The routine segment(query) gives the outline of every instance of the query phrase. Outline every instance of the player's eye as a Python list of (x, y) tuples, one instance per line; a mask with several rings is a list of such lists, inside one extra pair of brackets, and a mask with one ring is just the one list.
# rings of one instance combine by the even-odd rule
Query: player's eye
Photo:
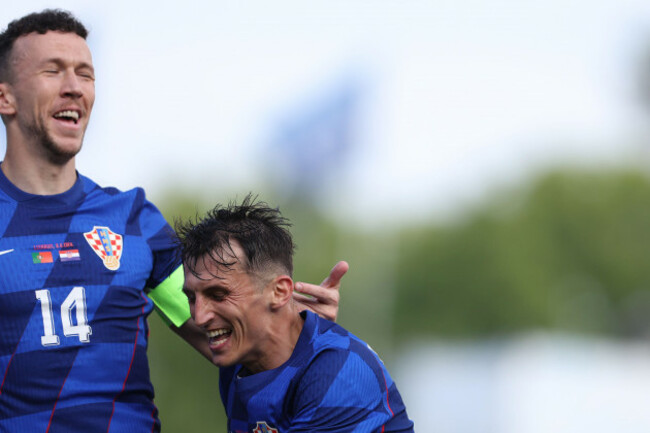
[(214, 290), (209, 292), (208, 295), (210, 299), (216, 302), (220, 302), (224, 301), (227, 297), (229, 292), (227, 290), (223, 290), (219, 289), (220, 290)]
[(93, 81), (95, 78), (93, 74), (89, 72), (83, 71), (84, 72), (79, 72), (78, 75), (82, 78)]

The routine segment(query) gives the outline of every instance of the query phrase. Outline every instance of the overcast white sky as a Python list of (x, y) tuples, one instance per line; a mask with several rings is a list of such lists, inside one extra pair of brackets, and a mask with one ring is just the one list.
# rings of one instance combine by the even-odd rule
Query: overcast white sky
[(623, 145), (639, 128), (642, 114), (634, 98), (635, 68), (644, 49), (650, 50), (650, 3), (644, 0), (448, 1), (329, 0), (303, 1), (114, 1), (108, 2), (27, 0), (4, 5), (0, 13), (1, 27), (22, 14), (53, 6), (72, 10), (92, 30), (89, 39), (97, 72), (97, 101), (78, 169), (99, 183), (124, 189), (142, 185), (154, 201), (168, 185), (195, 185), (196, 190), (222, 189), (244, 192), (258, 188), (264, 181), (259, 174), (265, 147), (272, 142), (280, 122), (302, 107), (318, 104), (319, 97), (350, 75), (362, 83), (356, 146), (347, 161), (328, 182), (332, 192), (321, 199), (329, 208), (343, 216), (376, 214), (378, 223), (394, 217), (414, 218), (443, 214), (495, 185), (518, 180), (552, 161), (611, 161), (637, 155), (638, 148)]

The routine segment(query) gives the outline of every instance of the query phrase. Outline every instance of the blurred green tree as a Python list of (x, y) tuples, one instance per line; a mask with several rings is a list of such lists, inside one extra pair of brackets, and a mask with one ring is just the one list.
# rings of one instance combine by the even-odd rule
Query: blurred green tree
[(548, 174), (516, 191), (496, 193), (456, 223), (441, 227), (410, 228), (404, 231), (401, 242), (397, 304), (397, 331), (404, 335), (437, 335), (447, 337), (478, 337), (541, 328), (615, 335), (628, 335), (648, 332), (650, 321), (640, 320), (639, 302), (647, 298), (644, 294), (650, 286), (650, 268), (645, 264), (650, 251), (650, 181), (645, 173), (629, 168), (616, 171), (560, 171)]

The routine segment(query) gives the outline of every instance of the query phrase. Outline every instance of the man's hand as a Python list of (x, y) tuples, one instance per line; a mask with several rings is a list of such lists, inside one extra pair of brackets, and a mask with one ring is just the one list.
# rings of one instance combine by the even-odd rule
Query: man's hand
[(332, 269), (328, 277), (319, 286), (317, 285), (300, 282), (295, 283), (294, 299), (302, 309), (307, 309), (315, 313), (324, 318), (334, 321), (336, 320), (339, 308), (340, 293), (339, 292), (341, 279), (350, 267), (346, 261), (339, 261)]

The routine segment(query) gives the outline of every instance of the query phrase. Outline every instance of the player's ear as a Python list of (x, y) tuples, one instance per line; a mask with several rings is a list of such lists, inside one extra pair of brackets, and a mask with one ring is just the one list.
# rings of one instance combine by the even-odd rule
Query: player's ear
[(277, 309), (282, 307), (292, 300), (294, 284), (293, 281), (288, 275), (281, 275), (274, 278), (272, 283), (271, 300), (271, 309)]
[(0, 81), (0, 115), (12, 115), (16, 113), (15, 102), (10, 86), (6, 83)]

